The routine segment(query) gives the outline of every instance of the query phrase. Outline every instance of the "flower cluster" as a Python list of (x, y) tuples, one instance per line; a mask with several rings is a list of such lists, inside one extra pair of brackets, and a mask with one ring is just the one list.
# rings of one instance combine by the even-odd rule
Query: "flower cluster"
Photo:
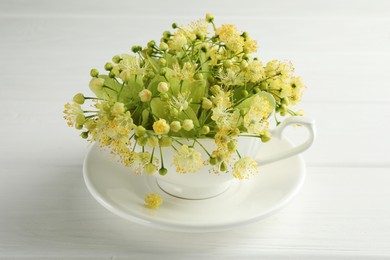
[[(97, 69), (91, 69), (89, 88), (96, 96), (88, 97), (80, 93), (74, 95), (73, 102), (65, 105), (65, 118), (68, 124), (82, 131), (81, 137), (110, 148), (123, 164), (133, 168), (135, 172), (150, 174), (157, 172), (162, 175), (167, 174), (161, 147), (172, 147), (176, 153), (172, 163), (180, 174), (195, 172), (206, 164), (211, 165), (214, 172), (231, 171), (233, 176), (240, 179), (247, 178), (257, 171), (257, 163), (249, 157), (241, 158), (237, 144), (237, 138), (242, 135), (251, 136), (265, 142), (272, 138), (269, 130), (270, 116), (274, 115), (277, 124), (279, 116), (299, 115), (290, 108), (300, 102), (304, 86), (300, 77), (296, 77), (291, 63), (274, 60), (264, 64), (257, 58), (251, 55), (257, 51), (257, 42), (250, 37), (248, 33), (239, 31), (234, 25), (224, 24), (219, 27), (215, 25), (213, 16), (209, 14), (204, 18), (183, 26), (172, 24), (173, 31), (164, 31), (159, 43), (152, 40), (145, 47), (137, 46), (132, 47), (133, 54), (116, 55), (104, 67), (106, 73), (101, 75)], [(209, 151), (198, 141), (204, 138), (213, 138), (215, 143), (215, 149)], [(183, 144), (182, 139), (193, 140), (193, 145)], [(207, 154), (209, 158), (201, 158), (201, 149)], [(88, 108), (83, 108), (87, 100), (91, 102)]]

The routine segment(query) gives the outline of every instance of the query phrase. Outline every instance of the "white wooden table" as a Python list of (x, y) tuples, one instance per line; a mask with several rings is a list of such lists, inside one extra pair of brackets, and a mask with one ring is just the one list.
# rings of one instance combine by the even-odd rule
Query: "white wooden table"
[[(174, 259), (348, 259), (390, 259), (390, 2), (385, 0), (349, 1), (311, 1), (307, 0), (283, 1), (183, 1), (177, 0), (153, 1), (59, 1), (39, 0), (35, 1), (2, 0), (0, 6), (0, 259)], [(62, 116), (63, 104), (72, 98), (73, 94), (87, 89), (90, 68), (102, 65), (115, 54), (129, 51), (132, 45), (144, 44), (151, 39), (159, 40), (162, 31), (170, 28), (171, 22), (186, 23), (203, 16), (206, 12), (215, 13), (217, 23), (233, 23), (259, 41), (260, 45), (259, 55), (264, 62), (271, 59), (292, 60), (308, 86), (301, 107), (317, 121), (318, 137), (315, 144), (304, 156), (308, 167), (306, 184), (294, 201), (280, 212), (260, 222), (222, 233), (200, 234), (177, 233), (157, 230), (138, 225), (115, 216), (97, 203), (88, 192), (82, 178), (82, 163), (87, 147), (76, 131), (67, 128)]]

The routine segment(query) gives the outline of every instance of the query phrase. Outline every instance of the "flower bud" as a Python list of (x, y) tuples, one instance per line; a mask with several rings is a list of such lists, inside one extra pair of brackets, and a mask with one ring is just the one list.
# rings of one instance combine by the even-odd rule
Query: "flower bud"
[(229, 69), (227, 68), (231, 68), (233, 66), (233, 62), (230, 60), (225, 60), (223, 63), (224, 68)]
[(203, 126), (200, 131), (201, 134), (205, 135), (209, 133), (210, 131), (210, 130), (209, 126)]
[(159, 141), (157, 137), (153, 135), (151, 137), (150, 135), (147, 139), (147, 145), (151, 147), (156, 147), (159, 143)]
[(86, 119), (84, 115), (85, 114), (77, 114), (76, 119), (77, 120), (75, 120), (78, 125), (83, 125)]
[(85, 98), (83, 94), (81, 93), (76, 94), (73, 98), (73, 101), (76, 103), (81, 105), (84, 104)]
[(168, 147), (172, 146), (172, 139), (170, 137), (166, 136), (162, 136), (159, 140), (159, 145), (162, 147)]
[(170, 31), (165, 31), (163, 32), (163, 36), (166, 40), (167, 39), (172, 35)]
[(115, 78), (116, 75), (115, 74), (113, 71), (110, 71), (108, 76), (111, 78)]
[(167, 73), (167, 69), (166, 68), (162, 68), (159, 72), (160, 75), (163, 76)]
[(135, 131), (135, 135), (139, 137), (145, 136), (143, 135), (146, 133), (146, 129), (141, 125), (140, 125), (136, 127)]
[(171, 121), (170, 128), (173, 132), (177, 132), (181, 130), (181, 123), (178, 121), (173, 121), (172, 123)]
[(93, 68), (92, 70), (91, 68), (90, 75), (91, 77), (95, 77), (95, 78), (99, 76), (99, 73), (97, 69)]
[(172, 26), (173, 29), (179, 28), (178, 27), (177, 23), (173, 23)]
[(82, 131), (81, 136), (83, 139), (87, 139), (88, 137), (88, 133), (90, 132), (83, 132)]
[(152, 96), (152, 94), (150, 90), (146, 89), (142, 90), (139, 94), (140, 100), (143, 102), (147, 102), (151, 100)]
[(165, 168), (160, 168), (159, 170), (159, 174), (163, 176), (167, 174), (168, 170)]
[(248, 62), (246, 60), (242, 60), (240, 64), (240, 68), (243, 70), (246, 70), (248, 67)]
[(198, 73), (194, 75), (194, 79), (197, 80), (203, 80), (204, 78), (203, 74), (202, 73)]
[(144, 146), (147, 144), (147, 137), (141, 137), (137, 138), (137, 145)]
[(154, 174), (157, 170), (157, 168), (154, 164), (150, 163), (149, 163), (144, 166), (144, 170), (146, 174), (150, 175)]
[(162, 66), (160, 67), (164, 67), (168, 64), (167, 63), (166, 59), (162, 58), (161, 57), (158, 61), (158, 65)]
[(209, 23), (213, 23), (215, 18), (213, 14), (207, 13), (206, 16), (206, 21)]
[(222, 162), (220, 165), (220, 170), (222, 171), (226, 171), (227, 170), (227, 166), (225, 162)]
[(91, 130), (95, 128), (96, 126), (96, 122), (94, 120), (88, 119), (90, 120), (87, 120), (84, 124), (85, 127), (89, 130)]
[(218, 161), (217, 160), (215, 157), (210, 157), (209, 159), (209, 163), (212, 165), (216, 165)]
[(161, 51), (166, 51), (168, 48), (169, 47), (167, 43), (163, 42), (161, 42), (159, 47)]
[(229, 151), (236, 151), (237, 149), (237, 141), (233, 139), (231, 140), (227, 143), (227, 147)]
[(78, 130), (81, 130), (83, 127), (83, 125), (75, 124), (75, 128)]
[(107, 62), (104, 67), (106, 69), (104, 70), (111, 71), (113, 68), (113, 64), (111, 62)]
[(140, 46), (132, 46), (131, 51), (132, 49), (132, 52), (136, 53), (141, 51), (142, 49), (142, 47)]
[(253, 91), (255, 94), (260, 92), (260, 89), (258, 87), (254, 87), (253, 90)]
[(182, 126), (184, 130), (189, 131), (193, 129), (194, 127), (193, 121), (190, 119), (185, 119), (183, 122), (183, 126)]
[(242, 95), (245, 97), (249, 95), (247, 94), (249, 94), (247, 90), (242, 90)]
[(211, 100), (208, 100), (210, 99), (204, 97), (202, 100), (202, 108), (206, 110), (207, 110), (211, 109), (213, 105)]
[(168, 91), (169, 90), (169, 86), (167, 82), (160, 82), (157, 87), (157, 89), (160, 93), (164, 93)]
[(153, 48), (156, 44), (157, 43), (153, 40), (149, 41), (147, 45), (149, 48)]
[(122, 60), (120, 56), (121, 55), (115, 55), (112, 59), (112, 61), (116, 64), (117, 64)]

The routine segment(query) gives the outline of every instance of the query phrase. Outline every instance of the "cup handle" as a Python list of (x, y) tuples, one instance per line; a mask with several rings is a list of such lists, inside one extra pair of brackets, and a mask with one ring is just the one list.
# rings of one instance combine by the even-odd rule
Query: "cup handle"
[(297, 116), (293, 116), (286, 119), (281, 123), (277, 127), (271, 131), (272, 136), (282, 140), (284, 129), (288, 126), (294, 124), (298, 124), (303, 126), (309, 131), (309, 135), (307, 140), (301, 144), (288, 150), (277, 153), (265, 158), (258, 160), (258, 165), (264, 165), (283, 159), (293, 156), (302, 152), (308, 149), (312, 144), (314, 140), (316, 135), (315, 122), (314, 120), (307, 117)]

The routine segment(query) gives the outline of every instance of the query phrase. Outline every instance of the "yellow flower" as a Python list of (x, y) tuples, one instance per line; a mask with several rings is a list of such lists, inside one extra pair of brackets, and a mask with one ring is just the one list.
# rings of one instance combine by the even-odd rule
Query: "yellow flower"
[(253, 53), (257, 51), (257, 42), (254, 40), (248, 37), (249, 38), (246, 38), (244, 45), (244, 52), (247, 54)]
[(125, 112), (125, 108), (124, 104), (120, 102), (116, 102), (112, 107), (111, 109), (111, 113), (114, 115), (124, 114), (123, 113)]
[(244, 38), (240, 36), (240, 33), (234, 25), (228, 24), (223, 24), (217, 31), (219, 38), (222, 42), (225, 42), (227, 48), (232, 51), (236, 53), (242, 52), (244, 43)]
[(146, 72), (145, 68), (142, 68), (139, 63), (139, 62), (135, 56), (130, 55), (126, 54), (122, 54), (122, 59), (119, 64), (119, 68), (121, 69), (121, 72), (119, 76), (123, 81), (129, 81), (133, 75), (142, 75)]
[(156, 134), (167, 134), (169, 132), (170, 128), (169, 124), (167, 123), (165, 119), (159, 119), (159, 120), (154, 122), (153, 125), (153, 129)]
[(145, 202), (145, 207), (148, 208), (153, 209), (157, 208), (163, 203), (163, 199), (162, 198), (160, 195), (153, 193), (151, 193), (147, 195), (144, 200)]
[(247, 179), (252, 175), (258, 172), (258, 164), (250, 157), (244, 157), (240, 159), (234, 164), (233, 171), (233, 176), (238, 179)]
[(199, 170), (202, 166), (203, 165), (203, 161), (201, 155), (198, 151), (193, 148), (188, 147), (187, 145), (183, 145), (177, 150), (173, 160), (173, 163), (176, 167), (176, 171), (179, 173), (183, 174), (189, 172), (194, 173)]
[(182, 30), (178, 30), (173, 36), (168, 43), (170, 49), (177, 51), (183, 51), (183, 49), (186, 45), (187, 43), (187, 39), (184, 32)]
[(71, 104), (69, 103), (68, 103), (64, 105), (65, 109), (64, 111), (63, 111), (65, 115), (64, 117), (67, 121), (68, 126), (72, 127), (73, 126), (75, 125), (77, 117), (78, 117), (81, 115), (83, 115), (83, 111), (80, 105), (76, 103)]
[(243, 123), (248, 132), (249, 133), (253, 133), (259, 135), (263, 130), (268, 128), (269, 123), (267, 119), (272, 111), (272, 107), (270, 105), (269, 101), (263, 97), (256, 95), (251, 103), (251, 105), (248, 111), (245, 115), (244, 118)]

